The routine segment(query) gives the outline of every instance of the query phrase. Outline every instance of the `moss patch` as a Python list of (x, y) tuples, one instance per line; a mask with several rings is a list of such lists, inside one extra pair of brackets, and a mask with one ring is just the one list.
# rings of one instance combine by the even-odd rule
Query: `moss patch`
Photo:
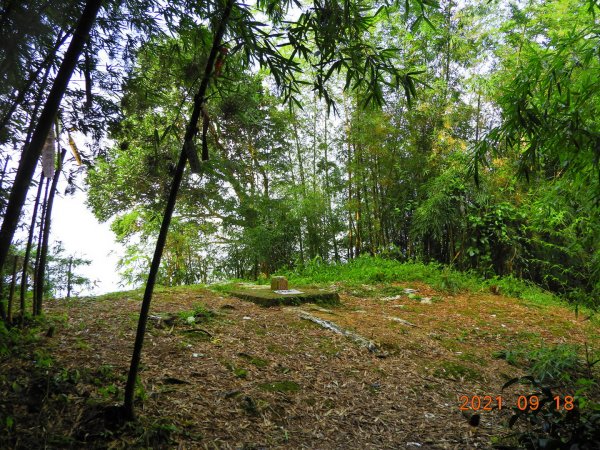
[(330, 292), (322, 290), (312, 289), (302, 289), (302, 293), (298, 294), (279, 294), (269, 290), (259, 289), (238, 289), (231, 290), (230, 294), (241, 299), (250, 301), (265, 307), (280, 306), (293, 306), (305, 303), (314, 303), (322, 305), (339, 305), (339, 295), (335, 292)]

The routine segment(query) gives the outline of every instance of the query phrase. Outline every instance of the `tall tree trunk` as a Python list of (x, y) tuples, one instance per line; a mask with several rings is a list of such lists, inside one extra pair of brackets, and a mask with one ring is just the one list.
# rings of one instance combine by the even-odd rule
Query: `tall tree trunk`
[(22, 326), (25, 313), (25, 298), (27, 289), (28, 269), (29, 262), (35, 229), (35, 225), (43, 186), (45, 178), (42, 171), (40, 176), (40, 180), (38, 184), (38, 188), (34, 204), (27, 243), (23, 263), (20, 292), (21, 323)]
[(124, 419), (131, 420), (135, 419), (134, 404), (134, 396), (145, 332), (153, 292), (170, 223), (187, 160), (187, 153), (198, 130), (196, 126), (205, 100), (208, 86), (215, 62), (230, 15), (234, 5), (234, 0), (227, 0), (223, 14), (214, 36), (211, 50), (207, 61), (203, 78), (197, 94), (194, 99), (194, 108), (186, 130), (183, 146), (173, 179), (167, 203), (147, 281), (139, 318), (135, 342), (125, 392), (123, 408)]
[(4, 274), (0, 271), (0, 317), (4, 323), (5, 321), (6, 323), (7, 319), (5, 305), (3, 297)]
[[(0, 175), (0, 192), (1, 194), (3, 188), (5, 175), (6, 175), (7, 167), (10, 160), (10, 155), (7, 155), (6, 159), (5, 159), (1, 174)], [(2, 197), (0, 205), (0, 213), (3, 212), (4, 208), (4, 200)]]
[(476, 145), (479, 141), (480, 129), (480, 122), (481, 102), (481, 90), (478, 94), (477, 102), (476, 123), (475, 137), (475, 141)]
[(34, 172), (47, 136), (50, 130), (59, 107), (61, 101), (93, 24), (104, 0), (88, 0), (82, 14), (50, 92), (34, 133), (30, 144), (24, 148), (15, 179), (10, 195), (9, 200), (0, 232), (0, 271), (4, 266), (12, 240), (20, 218), (21, 213)]
[(51, 224), (52, 216), (53, 202), (58, 181), (60, 177), (63, 161), (67, 151), (63, 149), (60, 154), (58, 166), (55, 170), (46, 207), (45, 219), (43, 229), (43, 237), (40, 260), (38, 268), (38, 273), (37, 277), (39, 281), (37, 284), (36, 289), (37, 314), (41, 314), (42, 310), (44, 288), (45, 284), (45, 273)]
[[(25, 312), (25, 296), (27, 288), (27, 272), (33, 240), (35, 233), (35, 225), (42, 191), (45, 179), (43, 171), (41, 171), (37, 194), (35, 199), (27, 245), (23, 265), (23, 272), (21, 280), (20, 300), (21, 308), (21, 326), (23, 325)], [(43, 92), (47, 84), (47, 80), (49, 72), (47, 70), (41, 83), (41, 88), (38, 94), (32, 114), (27, 136), (25, 141), (24, 148), (29, 145), (35, 126), (37, 116), (41, 103)], [(39, 244), (36, 251), (36, 258), (34, 266), (34, 275), (38, 267)], [(47, 198), (47, 186), (44, 198), (44, 204)], [(40, 237), (42, 232), (40, 227)], [(33, 295), (35, 297), (35, 288)]]
[(14, 258), (12, 270), (12, 277), (9, 292), (7, 311), (7, 324), (12, 325), (13, 320), (13, 316), (12, 312), (13, 308), (13, 301), (17, 275), (18, 256), (14, 254)]
[[(296, 120), (292, 120), (294, 133), (296, 152), (296, 156), (298, 161), (300, 181), (302, 189), (302, 201), (304, 202), (306, 198), (306, 183), (303, 165), (301, 151), (299, 140), (299, 135)], [(303, 243), (303, 233), (302, 224), (300, 224), (299, 229), (299, 234), (300, 256), (303, 265), (305, 260), (304, 254)]]
[(50, 183), (49, 178), (46, 182), (42, 205), (42, 211), (40, 221), (38, 236), (34, 269), (33, 295), (32, 302), (32, 311), (34, 316), (39, 314), (37, 309), (38, 303), (37, 298), (38, 284), (43, 281), (38, 278), (38, 274), (41, 256), (41, 252), (43, 237), (47, 202), (49, 193)]
[(334, 224), (332, 202), (332, 195), (329, 176), (328, 157), (329, 144), (328, 139), (328, 116), (324, 120), (324, 149), (325, 171), (325, 181), (324, 179), (325, 195), (327, 196), (328, 220), (329, 229), (334, 251), (334, 261), (339, 263), (339, 257), (337, 241), (335, 233)]

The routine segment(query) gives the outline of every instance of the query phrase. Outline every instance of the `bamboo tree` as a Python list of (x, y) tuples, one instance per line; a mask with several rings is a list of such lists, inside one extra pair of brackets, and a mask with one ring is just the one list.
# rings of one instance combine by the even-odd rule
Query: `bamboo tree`
[(43, 296), (45, 283), (45, 273), (48, 249), (51, 225), (53, 204), (58, 181), (61, 173), (63, 160), (66, 154), (66, 150), (62, 148), (58, 161), (58, 166), (55, 170), (47, 202), (43, 230), (43, 237), (41, 245), (40, 260), (38, 266), (36, 293), (35, 300), (37, 304), (36, 309), (38, 316), (42, 311)]
[(47, 136), (55, 118), (61, 101), (88, 36), (104, 0), (88, 0), (83, 11), (48, 97), (29, 145), (24, 148), (11, 192), (0, 232), (0, 272), (4, 266), (13, 237), (19, 221), (20, 216), (34, 172)]
[(1, 271), (0, 274), (0, 317), (5, 324), (7, 321), (6, 311), (6, 307), (4, 301), (3, 295), (4, 275)]
[(41, 250), (43, 238), (47, 202), (49, 193), (50, 183), (49, 178), (46, 182), (43, 198), (42, 207), (42, 212), (40, 220), (39, 228), (36, 251), (36, 255), (34, 267), (34, 280), (33, 287), (32, 310), (34, 316), (39, 314), (37, 309), (38, 303), (37, 299), (38, 285), (44, 281), (39, 279), (38, 275), (41, 257)]
[(67, 294), (66, 296), (67, 300), (70, 299), (72, 287), (72, 276), (73, 256), (69, 257), (68, 267), (67, 278)]
[(13, 308), (13, 301), (17, 275), (18, 257), (15, 253), (14, 257), (12, 269), (12, 277), (9, 291), (7, 311), (7, 324), (12, 325), (13, 320), (13, 316), (12, 312)]
[(28, 269), (31, 252), (35, 231), (35, 227), (39, 205), (45, 179), (43, 173), (41, 173), (34, 205), (28, 236), (23, 263), (20, 291), (21, 325), (23, 323), (25, 312), (25, 298), (27, 289)]
[(188, 157), (188, 150), (194, 151), (193, 140), (198, 131), (197, 124), (205, 102), (208, 87), (216, 60), (230, 15), (234, 5), (234, 0), (227, 0), (222, 16), (215, 32), (210, 53), (205, 68), (203, 78), (198, 91), (194, 99), (194, 108), (187, 127), (183, 145), (172, 182), (170, 191), (147, 281), (139, 318), (134, 347), (126, 387), (123, 408), (124, 417), (128, 420), (135, 419), (134, 402), (135, 388), (140, 362), (148, 316), (154, 288), (167, 236), (179, 189)]

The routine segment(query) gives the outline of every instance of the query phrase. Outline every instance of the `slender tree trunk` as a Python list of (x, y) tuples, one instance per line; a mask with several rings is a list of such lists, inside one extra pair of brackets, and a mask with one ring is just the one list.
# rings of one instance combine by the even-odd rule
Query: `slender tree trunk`
[(8, 163), (10, 162), (11, 156), (9, 155), (7, 155), (6, 159), (5, 159), (1, 174), (0, 175), (0, 191), (1, 191), (3, 186), (4, 180), (7, 170)]
[(312, 187), (313, 195), (316, 191), (316, 187), (317, 175), (316, 171), (317, 161), (317, 125), (318, 115), (317, 102), (316, 91), (314, 94), (314, 112), (313, 129), (312, 164)]
[(234, 0), (227, 0), (223, 15), (214, 36), (211, 50), (207, 61), (203, 78), (197, 94), (194, 99), (194, 108), (187, 128), (183, 146), (173, 179), (154, 254), (149, 273), (139, 318), (132, 358), (125, 390), (123, 409), (124, 418), (131, 420), (135, 419), (134, 400), (135, 386), (138, 374), (146, 326), (156, 278), (160, 267), (160, 263), (176, 201), (177, 195), (182, 179), (187, 159), (187, 151), (198, 131), (196, 125), (206, 98), (206, 94), (216, 58), (219, 50), (228, 20), (234, 5)]
[(25, 314), (25, 298), (27, 289), (28, 273), (28, 268), (32, 245), (35, 232), (35, 225), (45, 177), (44, 179), (43, 171), (41, 174), (33, 209), (28, 238), (23, 263), (23, 267), (21, 280), (20, 295), (21, 321), (22, 326)]
[(60, 177), (63, 161), (67, 151), (63, 149), (60, 154), (58, 166), (55, 171), (51, 186), (46, 208), (45, 219), (43, 230), (43, 237), (40, 261), (38, 268), (38, 279), (36, 299), (37, 303), (37, 313), (41, 315), (42, 309), (44, 288), (45, 284), (45, 273), (51, 225), (53, 204), (55, 194), (58, 181)]
[(72, 286), (72, 270), (73, 258), (71, 257), (70, 256), (68, 265), (67, 282), (67, 294), (66, 296), (67, 300), (70, 299), (71, 292)]
[[(4, 183), (4, 179), (6, 174), (8, 164), (10, 160), (10, 155), (7, 155), (6, 159), (5, 159), (1, 174), (0, 175), (0, 192), (2, 192), (3, 187)], [(4, 198), (1, 199), (0, 208), (0, 212), (3, 212), (4, 208)]]
[[(290, 174), (292, 183), (294, 187), (293, 192), (294, 201), (298, 206), (298, 193), (296, 189), (298, 185), (296, 177), (294, 173), (293, 166), (291, 166)], [(299, 222), (298, 231), (300, 259), (303, 265), (304, 262), (303, 246), (302, 233), (302, 229), (301, 222)], [(293, 161), (294, 157), (290, 150), (290, 161)], [(295, 122), (295, 118), (292, 118), (294, 125), (294, 130), (296, 127)], [(297, 133), (296, 134), (296, 146), (298, 146)]]
[(475, 141), (476, 145), (479, 141), (480, 129), (480, 121), (481, 101), (481, 92), (478, 93), (477, 105), (476, 120)]
[[(293, 120), (293, 126), (296, 148), (296, 156), (298, 161), (300, 181), (302, 189), (302, 201), (304, 202), (306, 198), (306, 183), (299, 140), (299, 135), (296, 120)], [(300, 224), (299, 229), (299, 234), (300, 256), (303, 265), (305, 260), (304, 254), (303, 243), (303, 233), (302, 224)]]
[(9, 200), (0, 232), (0, 271), (4, 266), (13, 237), (19, 221), (20, 216), (34, 172), (46, 139), (58, 110), (61, 101), (93, 24), (104, 0), (88, 0), (72, 38), (45, 105), (30, 143), (23, 151), (13, 186), (10, 195)]
[(34, 316), (39, 314), (37, 309), (38, 303), (37, 298), (38, 284), (44, 282), (38, 278), (39, 267), (40, 263), (44, 228), (46, 211), (46, 207), (48, 198), (50, 185), (50, 181), (49, 178), (46, 182), (42, 206), (42, 212), (40, 220), (39, 230), (37, 243), (35, 264), (34, 265), (34, 278), (33, 289), (32, 310)]
[(12, 270), (12, 278), (9, 293), (7, 311), (7, 323), (12, 326), (13, 318), (12, 310), (13, 308), (13, 301), (17, 275), (18, 256), (14, 254), (14, 258)]
[(5, 324), (7, 320), (5, 305), (3, 297), (4, 274), (0, 271), (0, 317)]
[(334, 261), (339, 263), (339, 257), (337, 241), (335, 233), (332, 203), (332, 195), (329, 176), (328, 157), (329, 142), (328, 141), (328, 117), (326, 117), (324, 121), (324, 148), (325, 170), (325, 191), (327, 198), (328, 213), (329, 217), (328, 222), (334, 253)]

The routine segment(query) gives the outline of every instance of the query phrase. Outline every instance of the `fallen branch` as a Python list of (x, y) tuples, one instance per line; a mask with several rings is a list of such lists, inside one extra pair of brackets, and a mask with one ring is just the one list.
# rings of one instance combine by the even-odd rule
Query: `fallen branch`
[(404, 325), (413, 327), (417, 327), (418, 326), (410, 322), (400, 318), (391, 316), (388, 316), (387, 318), (392, 321), (400, 323)]
[(210, 337), (213, 337), (213, 335), (209, 332), (206, 330), (199, 328), (195, 328), (193, 329), (189, 329), (183, 330), (180, 332), (185, 333), (201, 333), (206, 335)]
[(321, 326), (326, 329), (345, 336), (349, 338), (359, 345), (366, 348), (370, 351), (375, 353), (379, 351), (378, 346), (373, 342), (367, 339), (366, 338), (348, 330), (342, 328), (333, 322), (316, 317), (304, 311), (300, 311), (300, 319), (308, 320)]

